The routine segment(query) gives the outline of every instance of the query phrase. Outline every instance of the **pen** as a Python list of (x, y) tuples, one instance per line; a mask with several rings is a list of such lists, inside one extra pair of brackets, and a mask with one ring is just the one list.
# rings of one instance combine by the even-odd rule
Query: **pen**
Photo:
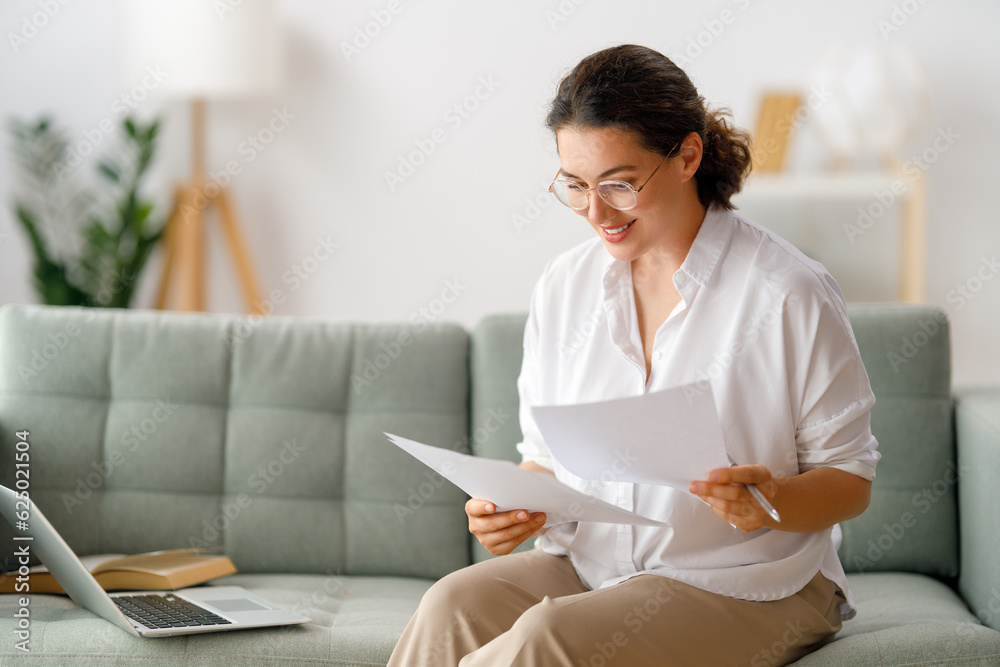
[[(781, 523), (780, 515), (770, 503), (756, 485), (752, 484), (744, 484), (745, 487), (757, 502), (774, 521)], [(736, 462), (729, 455), (729, 459), (733, 467), (737, 466)]]
[(753, 484), (744, 484), (745, 487), (770, 517), (775, 521), (780, 523), (780, 516), (774, 507), (769, 502), (760, 490)]

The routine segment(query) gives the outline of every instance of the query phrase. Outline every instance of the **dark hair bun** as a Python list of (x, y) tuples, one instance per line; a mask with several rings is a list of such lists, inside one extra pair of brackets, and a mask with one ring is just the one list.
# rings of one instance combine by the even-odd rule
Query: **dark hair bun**
[(731, 123), (731, 112), (723, 109), (710, 111), (688, 76), (667, 57), (651, 49), (635, 45), (622, 45), (600, 51), (584, 58), (561, 82), (546, 120), (547, 126), (554, 131), (567, 126), (596, 127), (616, 127), (634, 132), (644, 147), (665, 156), (692, 131), (700, 136), (704, 146), (702, 160), (695, 177), (700, 201), (706, 208), (714, 205), (729, 209), (733, 208), (729, 198), (739, 190), (751, 166), (750, 135)]

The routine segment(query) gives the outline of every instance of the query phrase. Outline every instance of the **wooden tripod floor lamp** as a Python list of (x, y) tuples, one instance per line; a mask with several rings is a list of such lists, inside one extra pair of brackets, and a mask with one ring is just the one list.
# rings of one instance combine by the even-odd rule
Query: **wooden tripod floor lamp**
[(225, 186), (207, 179), (205, 152), (205, 102), (199, 98), (191, 103), (193, 172), (191, 180), (175, 189), (173, 206), (164, 233), (166, 256), (157, 293), (155, 307), (162, 310), (168, 306), (171, 283), (178, 278), (180, 292), (177, 308), (184, 311), (205, 311), (205, 214), (216, 207), (222, 224), (222, 229), (236, 267), (239, 282), (250, 313), (261, 314), (261, 294), (247, 247)]
[(188, 311), (206, 310), (206, 222), (217, 217), (235, 266), (238, 282), (250, 313), (261, 314), (261, 294), (245, 240), (225, 184), (208, 175), (206, 155), (206, 100), (231, 99), (275, 92), (280, 75), (280, 43), (274, 0), (256, 0), (244, 3), (212, 3), (201, 0), (146, 0), (123, 3), (126, 49), (126, 77), (131, 81), (150, 78), (147, 72), (161, 73), (149, 95), (179, 98), (191, 102), (192, 170), (190, 180), (175, 188), (173, 206), (164, 231), (165, 261), (156, 297), (156, 308), (174, 307)]

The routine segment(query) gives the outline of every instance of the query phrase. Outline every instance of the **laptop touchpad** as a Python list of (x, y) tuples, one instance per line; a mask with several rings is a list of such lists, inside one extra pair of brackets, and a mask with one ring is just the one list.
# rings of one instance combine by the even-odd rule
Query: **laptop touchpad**
[(210, 605), (224, 612), (235, 612), (265, 610), (269, 610), (269, 608), (256, 603), (246, 598), (238, 599), (227, 599), (207, 600), (202, 602), (202, 604)]

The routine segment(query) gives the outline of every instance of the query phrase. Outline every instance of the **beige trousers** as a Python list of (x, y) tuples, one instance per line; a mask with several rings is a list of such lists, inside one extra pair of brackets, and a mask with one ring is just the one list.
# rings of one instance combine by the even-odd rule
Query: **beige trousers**
[(657, 575), (640, 575), (606, 589), (590, 590), (583, 585), (568, 559), (535, 550), (485, 561), (447, 575), (428, 590), (402, 636), (390, 660), (389, 667), (504, 667), (511, 665), (538, 667), (602, 667), (612, 665), (671, 667), (686, 666), (709, 667), (770, 667), (789, 663), (830, 641), (841, 626), (840, 605), (845, 598), (837, 586), (818, 573), (800, 592), (778, 601), (752, 602), (715, 594)]

